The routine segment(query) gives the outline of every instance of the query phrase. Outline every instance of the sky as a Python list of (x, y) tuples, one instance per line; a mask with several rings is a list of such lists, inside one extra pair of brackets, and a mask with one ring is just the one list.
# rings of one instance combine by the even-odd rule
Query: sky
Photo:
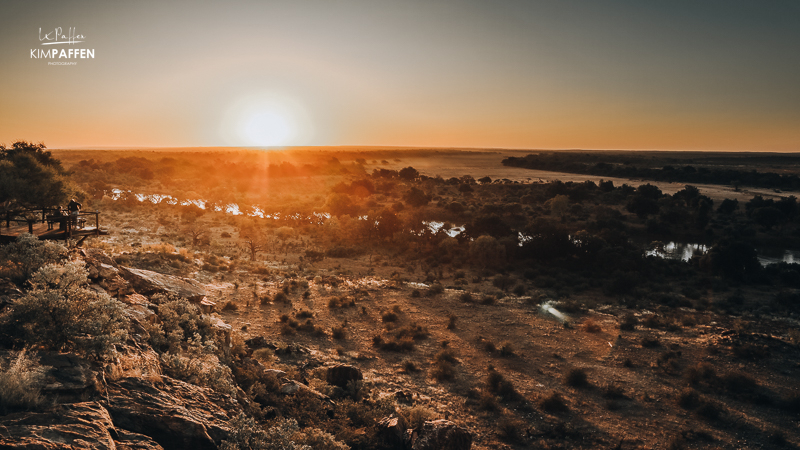
[[(43, 142), (50, 148), (337, 145), (546, 149), (618, 149), (800, 151), (800, 3), (795, 0), (756, 1), (530, 0), (461, 1), (443, 0), (233, 0), (229, 1), (3, 0), (0, 8), (0, 144), (21, 140)], [(60, 50), (93, 49), (94, 58), (61, 58)], [(56, 48), (60, 57), (32, 57)]]

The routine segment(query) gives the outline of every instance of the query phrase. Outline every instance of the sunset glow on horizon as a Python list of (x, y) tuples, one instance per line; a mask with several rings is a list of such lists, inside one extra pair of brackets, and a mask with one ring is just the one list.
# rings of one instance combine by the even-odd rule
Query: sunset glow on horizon
[[(7, 20), (0, 32), (1, 87), (0, 144), (20, 139), (44, 142), (49, 148), (242, 146), (263, 147), (347, 145), (500, 148), (557, 148), (766, 151), (800, 151), (800, 4), (788, 0), (763, 3), (736, 1), (673, 2), (597, 1), (406, 1), (327, 1), (140, 2), (115, 3), (88, 1), (3, 2), (0, 12)], [(76, 56), (54, 58), (48, 49), (72, 50)]]

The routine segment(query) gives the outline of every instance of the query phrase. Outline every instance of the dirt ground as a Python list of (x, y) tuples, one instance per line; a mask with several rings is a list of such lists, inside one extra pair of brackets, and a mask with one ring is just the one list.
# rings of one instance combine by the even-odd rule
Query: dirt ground
[[(686, 309), (681, 312), (676, 326), (668, 330), (638, 325), (635, 330), (620, 331), (623, 315), (633, 312), (640, 322), (653, 315), (653, 311), (630, 311), (618, 306), (604, 306), (591, 297), (571, 299), (589, 306), (569, 315), (569, 326), (564, 326), (537, 306), (543, 298), (509, 295), (490, 305), (460, 300), (463, 291), (448, 289), (439, 295), (414, 297), (413, 291), (422, 287), (421, 280), (398, 284), (386, 280), (395, 268), (385, 267), (369, 277), (342, 277), (339, 287), (309, 282), (310, 298), (290, 294), (291, 303), (258, 304), (253, 298), (253, 284), (219, 284), (212, 297), (221, 304), (234, 298), (239, 310), (222, 312), (222, 317), (247, 337), (263, 336), (279, 345), (294, 343), (309, 348), (312, 353), (298, 357), (303, 361), (340, 362), (356, 365), (364, 371), (368, 389), (379, 395), (408, 395), (438, 418), (450, 418), (476, 432), (475, 448), (524, 448), (563, 432), (570, 444), (563, 448), (666, 448), (676, 442), (722, 448), (768, 448), (777, 439), (799, 442), (796, 419), (766, 404), (754, 404), (731, 395), (718, 396), (720, 414), (710, 420), (677, 405), (676, 400), (688, 384), (681, 372), (700, 363), (710, 363), (718, 373), (743, 373), (757, 380), (761, 390), (779, 398), (796, 392), (800, 371), (800, 356), (796, 350), (785, 345), (791, 325), (775, 318), (769, 330), (759, 330), (772, 353), (764, 359), (741, 360), (725, 344), (737, 326), (732, 319)], [(496, 409), (482, 410), (477, 392), (485, 388), (490, 365), (512, 383), (525, 401), (500, 401)], [(389, 336), (393, 329), (415, 323), (429, 331), (429, 337), (416, 341), (416, 348), (409, 352), (387, 352), (373, 347), (373, 335)], [(453, 381), (435, 379), (436, 356), (443, 348), (452, 350), (458, 361)], [(312, 322), (326, 334), (298, 331), (285, 335), (281, 315), (300, 321), (300, 311), (312, 311)], [(555, 391), (562, 395), (568, 410), (550, 414), (537, 405)], [(565, 374), (576, 367), (588, 375), (588, 383), (584, 388), (565, 385)], [(504, 420), (519, 428), (519, 442), (498, 438)], [(277, 294), (281, 282), (264, 282), (253, 278), (257, 294)], [(487, 281), (463, 286), (479, 300), (481, 293), (498, 293)], [(341, 296), (356, 299), (354, 307), (328, 308), (328, 299)], [(334, 273), (342, 261), (327, 260), (314, 267), (316, 274)], [(343, 263), (352, 273), (367, 272), (368, 260), (353, 260)], [(331, 329), (346, 322), (344, 339), (331, 338)], [(397, 310), (397, 322), (383, 322), (382, 314)], [(419, 372), (404, 371), (406, 361), (413, 361)], [(455, 317), (455, 329), (448, 329), (449, 317)], [(648, 339), (658, 341), (654, 346), (642, 346)], [(495, 350), (487, 351), (490, 342)]]

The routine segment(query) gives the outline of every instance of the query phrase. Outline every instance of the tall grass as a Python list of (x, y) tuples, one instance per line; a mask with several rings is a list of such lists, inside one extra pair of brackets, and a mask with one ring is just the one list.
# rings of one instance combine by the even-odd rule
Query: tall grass
[(7, 368), (0, 362), (0, 410), (3, 414), (20, 410), (32, 410), (45, 406), (46, 400), (40, 392), (44, 384), (44, 369), (34, 357), (29, 356), (26, 350), (18, 351), (12, 358)]

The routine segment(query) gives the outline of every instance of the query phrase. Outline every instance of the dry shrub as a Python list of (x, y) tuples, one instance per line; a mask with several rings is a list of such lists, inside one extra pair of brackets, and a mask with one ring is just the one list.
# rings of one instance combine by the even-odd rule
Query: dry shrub
[(225, 303), (225, 304), (222, 308), (223, 311), (235, 311), (239, 309), (238, 305), (233, 301), (229, 301)]
[(334, 339), (341, 340), (345, 338), (346, 336), (346, 324), (344, 323), (337, 327), (333, 327), (331, 330), (331, 334)]
[(414, 361), (410, 360), (405, 360), (401, 363), (402, 371), (406, 373), (410, 373), (419, 372), (420, 370), (419, 368)]
[(515, 350), (512, 343), (509, 341), (504, 341), (500, 346), (499, 350), (500, 356), (508, 357), (516, 355), (515, 354)]
[(638, 319), (631, 313), (629, 313), (624, 316), (622, 321), (619, 326), (620, 330), (629, 331), (634, 331), (638, 323)]
[(602, 331), (601, 327), (597, 321), (591, 318), (589, 318), (582, 323), (582, 328), (585, 332), (592, 333), (598, 333)]
[(456, 373), (455, 366), (451, 363), (447, 361), (443, 360), (437, 360), (434, 364), (431, 372), (431, 376), (438, 381), (454, 381)]
[(549, 394), (540, 400), (539, 405), (541, 409), (549, 413), (560, 413), (568, 411), (568, 407), (562, 396), (557, 392), (554, 391)]
[(355, 301), (353, 298), (349, 298), (345, 296), (341, 296), (337, 297), (331, 297), (328, 302), (328, 307), (332, 309), (336, 308), (355, 307)]
[(41, 389), (44, 385), (44, 369), (34, 357), (29, 356), (25, 349), (15, 354), (6, 369), (0, 363), (0, 409), (4, 414), (14, 411), (36, 409), (45, 405), (46, 401), (41, 394)]
[(568, 370), (564, 377), (564, 383), (569, 386), (577, 388), (584, 388), (589, 386), (588, 377), (585, 369), (579, 368), (573, 368)]
[(497, 433), (500, 438), (505, 441), (514, 443), (522, 441), (522, 431), (525, 427), (525, 423), (520, 420), (506, 415), (497, 422)]
[(645, 348), (655, 348), (661, 346), (660, 342), (658, 338), (653, 336), (647, 336), (641, 339), (641, 346)]
[(456, 327), (456, 322), (457, 318), (455, 315), (451, 314), (450, 316), (449, 314), (449, 321), (447, 327), (448, 330), (454, 330)]
[(493, 305), (496, 303), (497, 299), (495, 296), (491, 295), (483, 295), (480, 302), (483, 305)]
[(382, 322), (387, 323), (392, 322), (396, 322), (398, 319), (398, 314), (393, 311), (389, 311), (382, 313), (381, 318)]
[(424, 422), (432, 420), (435, 418), (435, 413), (431, 410), (422, 406), (413, 406), (413, 407), (402, 409), (400, 413), (406, 421), (410, 429), (419, 429), (423, 427)]
[(521, 395), (516, 390), (512, 382), (508, 380), (491, 366), (489, 365), (487, 379), (486, 381), (488, 390), (502, 398), (503, 400), (508, 401), (521, 400)]
[(496, 396), (488, 392), (482, 392), (478, 400), (478, 409), (485, 411), (498, 411), (499, 407)]

